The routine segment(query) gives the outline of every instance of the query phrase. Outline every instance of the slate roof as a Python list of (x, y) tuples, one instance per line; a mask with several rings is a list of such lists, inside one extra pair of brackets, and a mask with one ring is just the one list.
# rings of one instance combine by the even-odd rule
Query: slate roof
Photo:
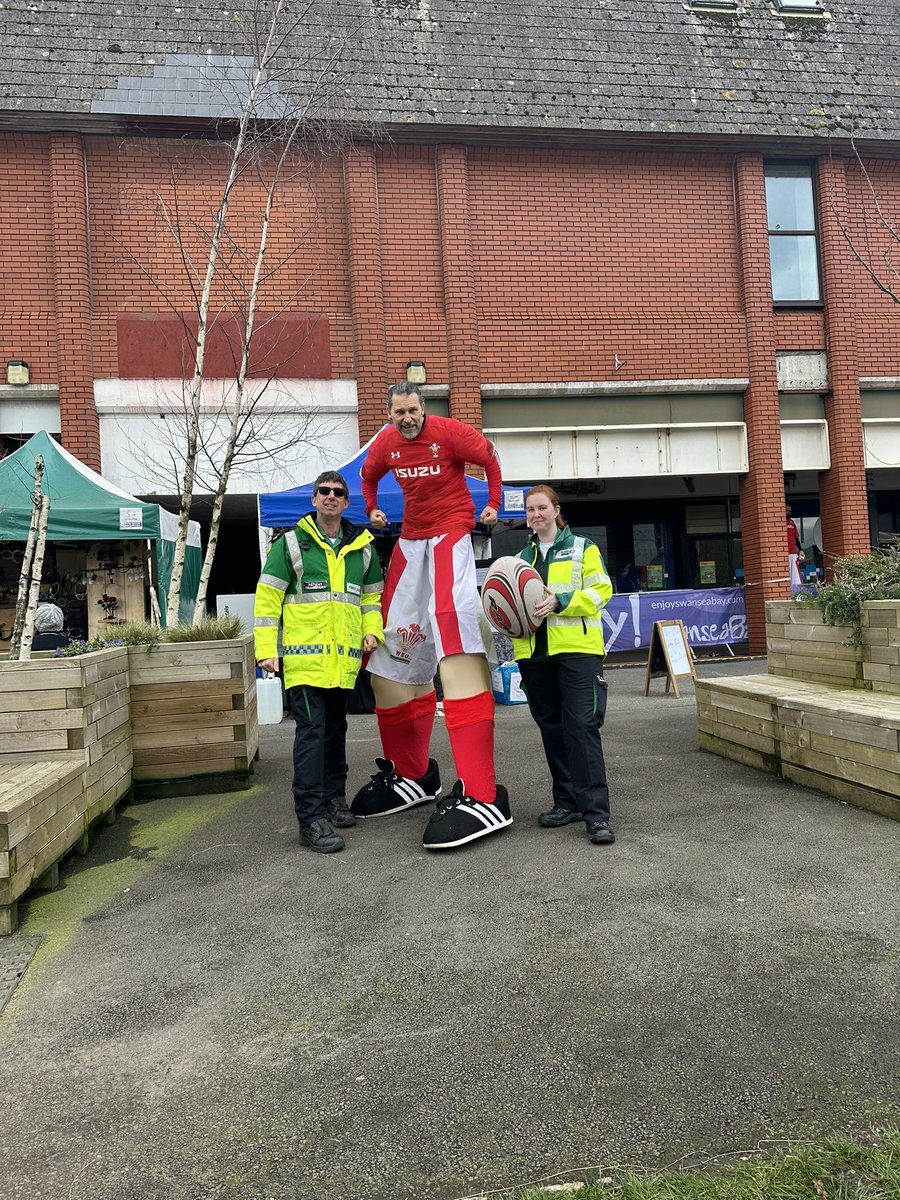
[[(900, 0), (824, 0), (827, 15), (804, 16), (779, 10), (779, 0), (739, 0), (738, 11), (696, 10), (682, 0), (598, 0), (568, 3), (541, 0), (312, 0), (312, 12), (288, 38), (266, 100), (274, 113), (288, 98), (301, 106), (314, 93), (331, 113), (420, 134), (440, 126), (473, 131), (578, 131), (601, 135), (821, 138), (851, 130), (865, 143), (900, 139)], [(4, 60), (0, 73), (0, 128), (122, 128), (154, 117), (188, 122), (228, 116), (235, 109), (254, 61), (252, 0), (0, 0)], [(350, 40), (323, 86), (311, 87), (326, 55), (341, 47), (344, 36)]]

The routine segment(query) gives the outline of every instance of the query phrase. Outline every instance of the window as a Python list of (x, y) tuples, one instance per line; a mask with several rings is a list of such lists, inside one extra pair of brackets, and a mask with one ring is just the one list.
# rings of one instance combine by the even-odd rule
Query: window
[(823, 14), (823, 5), (820, 0), (776, 0), (778, 9), (782, 11), (794, 11), (809, 14)]
[(811, 167), (805, 164), (769, 164), (766, 169), (766, 196), (773, 298), (776, 303), (815, 304), (821, 301), (813, 187)]

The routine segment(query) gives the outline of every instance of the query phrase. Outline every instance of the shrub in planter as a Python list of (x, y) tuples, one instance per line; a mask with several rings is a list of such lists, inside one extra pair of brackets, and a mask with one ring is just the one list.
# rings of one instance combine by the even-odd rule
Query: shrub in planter
[(900, 538), (894, 538), (881, 551), (861, 556), (838, 558), (834, 565), (834, 578), (829, 582), (820, 585), (814, 594), (797, 596), (797, 602), (818, 604), (826, 625), (848, 625), (852, 630), (846, 642), (853, 647), (861, 645), (863, 638), (863, 604), (868, 601), (900, 600)]

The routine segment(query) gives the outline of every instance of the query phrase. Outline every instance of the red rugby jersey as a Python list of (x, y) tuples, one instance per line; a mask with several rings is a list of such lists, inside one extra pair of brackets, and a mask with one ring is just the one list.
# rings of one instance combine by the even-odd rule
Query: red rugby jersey
[(361, 470), (362, 492), (368, 514), (377, 506), (377, 483), (389, 471), (393, 471), (404, 495), (403, 537), (415, 539), (435, 537), (448, 532), (472, 529), (475, 523), (474, 503), (465, 481), (464, 465), (471, 462), (486, 469), (490, 506), (499, 510), (501, 498), (501, 468), (494, 445), (473, 428), (455, 419), (426, 414), (423, 427), (414, 439), (405, 439), (393, 425), (382, 430), (371, 445)]

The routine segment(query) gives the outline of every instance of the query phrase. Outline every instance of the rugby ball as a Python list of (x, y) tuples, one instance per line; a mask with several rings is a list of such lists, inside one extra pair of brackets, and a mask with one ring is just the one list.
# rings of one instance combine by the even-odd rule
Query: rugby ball
[(496, 560), (490, 568), (482, 586), (482, 603), (485, 616), (493, 629), (515, 639), (536, 631), (543, 618), (535, 618), (534, 609), (547, 592), (540, 574), (531, 566), (516, 556), (505, 556)]

